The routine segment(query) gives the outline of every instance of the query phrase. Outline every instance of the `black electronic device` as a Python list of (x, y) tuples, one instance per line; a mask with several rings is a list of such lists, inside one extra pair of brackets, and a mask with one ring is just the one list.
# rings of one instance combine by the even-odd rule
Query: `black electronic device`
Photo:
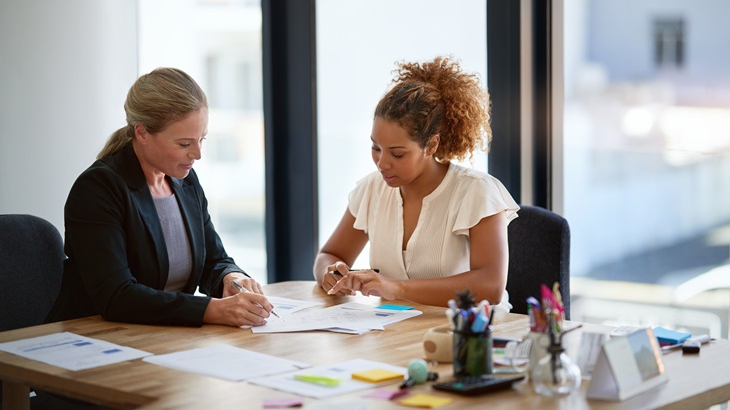
[(525, 378), (523, 374), (522, 376), (503, 378), (491, 376), (471, 376), (463, 377), (450, 381), (437, 383), (433, 384), (433, 388), (440, 390), (451, 392), (464, 395), (478, 395), (487, 393), (511, 388), (512, 384)]

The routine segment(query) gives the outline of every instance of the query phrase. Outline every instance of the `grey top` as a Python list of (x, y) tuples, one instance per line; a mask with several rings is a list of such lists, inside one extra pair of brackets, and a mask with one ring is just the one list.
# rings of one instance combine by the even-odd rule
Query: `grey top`
[(182, 290), (187, 282), (191, 273), (192, 265), (192, 258), (189, 241), (182, 218), (181, 212), (174, 194), (170, 196), (162, 198), (153, 198), (161, 224), (168, 254), (169, 264), (168, 278), (164, 290), (167, 291), (178, 292)]

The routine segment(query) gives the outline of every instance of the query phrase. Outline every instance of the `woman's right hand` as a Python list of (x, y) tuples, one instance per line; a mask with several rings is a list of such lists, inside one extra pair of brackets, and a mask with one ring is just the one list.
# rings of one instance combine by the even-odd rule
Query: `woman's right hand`
[[(322, 282), (322, 287), (325, 292), (329, 292), (329, 290), (333, 288), (337, 282), (343, 278), (349, 272), (349, 268), (345, 262), (338, 261), (333, 264), (327, 266), (327, 272), (324, 276)], [(334, 294), (343, 296), (354, 295), (354, 293), (348, 289), (344, 289)]]
[(211, 299), (206, 309), (203, 320), (205, 323), (230, 325), (239, 327), (242, 326), (257, 326), (264, 325), (272, 310), (273, 306), (264, 295), (250, 292), (243, 293), (243, 292), (219, 299), (215, 298)]

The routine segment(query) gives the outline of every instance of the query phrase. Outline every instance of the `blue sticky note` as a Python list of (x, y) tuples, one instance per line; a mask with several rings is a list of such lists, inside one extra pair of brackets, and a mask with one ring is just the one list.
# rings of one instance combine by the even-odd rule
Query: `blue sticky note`
[(660, 344), (678, 344), (683, 342), (687, 339), (691, 337), (691, 333), (681, 332), (675, 331), (661, 327), (654, 327), (653, 331), (657, 339)]
[(414, 308), (410, 306), (398, 305), (388, 304), (384, 304), (377, 307), (378, 309), (397, 310), (401, 311), (404, 310), (409, 310), (414, 309)]

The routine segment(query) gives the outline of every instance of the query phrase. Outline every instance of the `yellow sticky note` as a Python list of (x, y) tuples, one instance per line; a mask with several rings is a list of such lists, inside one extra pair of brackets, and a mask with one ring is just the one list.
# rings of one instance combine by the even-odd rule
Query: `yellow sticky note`
[(401, 405), (416, 407), (432, 408), (447, 404), (453, 401), (453, 399), (449, 398), (440, 397), (423, 394), (418, 394), (413, 396), (399, 401)]
[(378, 383), (390, 381), (400, 380), (404, 379), (404, 374), (388, 370), (380, 369), (372, 369), (370, 370), (352, 373), (352, 378), (354, 379), (372, 383)]

